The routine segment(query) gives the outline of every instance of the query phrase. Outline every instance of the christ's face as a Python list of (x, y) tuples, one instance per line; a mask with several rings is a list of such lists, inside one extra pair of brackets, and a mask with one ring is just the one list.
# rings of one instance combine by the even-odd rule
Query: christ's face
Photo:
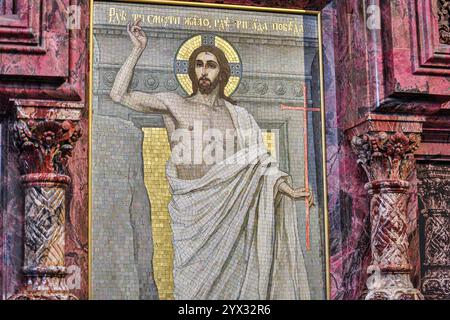
[(211, 93), (213, 89), (218, 85), (219, 79), (220, 67), (217, 59), (215, 55), (209, 52), (200, 52), (196, 58), (195, 63), (195, 70), (198, 81), (199, 90), (203, 94), (207, 94)]

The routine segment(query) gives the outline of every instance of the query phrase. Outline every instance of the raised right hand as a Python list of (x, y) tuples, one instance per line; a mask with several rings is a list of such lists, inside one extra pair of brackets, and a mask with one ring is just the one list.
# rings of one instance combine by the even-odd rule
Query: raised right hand
[(139, 49), (144, 50), (147, 44), (147, 37), (145, 33), (140, 25), (141, 19), (137, 19), (134, 23), (128, 23), (127, 28), (128, 33), (134, 46), (134, 47)]

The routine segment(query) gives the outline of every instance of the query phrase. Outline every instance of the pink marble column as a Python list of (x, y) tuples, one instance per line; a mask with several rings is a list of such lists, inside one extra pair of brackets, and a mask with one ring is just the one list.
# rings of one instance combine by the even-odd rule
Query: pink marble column
[(354, 136), (351, 141), (352, 147), (358, 158), (358, 162), (364, 170), (369, 180), (365, 187), (371, 197), (370, 204), (371, 241), (372, 262), (367, 271), (369, 276), (367, 281), (368, 293), (365, 300), (418, 300), (423, 299), (422, 294), (414, 288), (410, 279), (411, 267), (408, 254), (409, 245), (408, 240), (407, 204), (410, 185), (409, 178), (415, 169), (414, 151), (419, 147), (420, 135), (414, 133), (407, 135), (401, 132), (390, 133), (382, 132), (371, 132), (358, 136)]
[(21, 180), (25, 198), (25, 225), (24, 256), (23, 273), (25, 280), (23, 289), (9, 299), (28, 300), (38, 300), (43, 299), (58, 300), (77, 299), (69, 291), (66, 285), (65, 246), (66, 189), (71, 184), (71, 179), (67, 173), (67, 163), (76, 142), (80, 136), (80, 129), (75, 122), (68, 120), (63, 121), (45, 120), (31, 120), (19, 120), (14, 127), (14, 140), (20, 156), (20, 162), (22, 175)]

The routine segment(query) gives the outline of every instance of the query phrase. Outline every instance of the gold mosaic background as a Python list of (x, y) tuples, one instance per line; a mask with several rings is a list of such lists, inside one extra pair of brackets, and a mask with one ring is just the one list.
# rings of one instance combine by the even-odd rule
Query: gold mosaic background
[(267, 149), (275, 160), (277, 159), (276, 148), (276, 137), (274, 132), (267, 131), (263, 131), (262, 134), (264, 143)]
[(173, 259), (172, 232), (170, 224), (170, 217), (168, 211), (168, 207), (171, 197), (165, 171), (166, 162), (170, 157), (170, 148), (168, 140), (167, 133), (165, 128), (143, 128), (144, 136), (143, 147), (144, 179), (151, 205), (151, 213), (153, 244), (154, 249), (152, 262), (155, 281), (158, 289), (159, 298), (162, 300), (168, 300), (173, 299)]
[[(143, 128), (144, 135), (143, 146), (144, 179), (151, 205), (151, 213), (153, 244), (154, 249), (152, 262), (155, 281), (158, 289), (159, 298), (162, 300), (173, 300), (173, 257), (172, 234), (170, 223), (170, 217), (168, 211), (168, 207), (171, 197), (169, 190), (169, 185), (165, 173), (166, 162), (170, 157), (170, 146), (165, 128)], [(263, 132), (263, 140), (269, 152), (276, 158), (275, 134), (272, 132)]]

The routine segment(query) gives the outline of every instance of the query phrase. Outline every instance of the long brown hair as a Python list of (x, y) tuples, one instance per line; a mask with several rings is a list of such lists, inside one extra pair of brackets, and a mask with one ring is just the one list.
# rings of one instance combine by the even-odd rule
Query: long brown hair
[(193, 51), (189, 59), (188, 74), (192, 84), (193, 94), (192, 92), (191, 97), (197, 93), (199, 89), (198, 84), (198, 80), (195, 71), (195, 62), (198, 55), (203, 52), (208, 52), (213, 54), (217, 58), (219, 65), (220, 69), (218, 77), (219, 77), (219, 97), (235, 105), (236, 103), (234, 100), (226, 96), (224, 92), (226, 86), (231, 75), (230, 67), (227, 59), (225, 55), (222, 50), (214, 46), (202, 45)]

